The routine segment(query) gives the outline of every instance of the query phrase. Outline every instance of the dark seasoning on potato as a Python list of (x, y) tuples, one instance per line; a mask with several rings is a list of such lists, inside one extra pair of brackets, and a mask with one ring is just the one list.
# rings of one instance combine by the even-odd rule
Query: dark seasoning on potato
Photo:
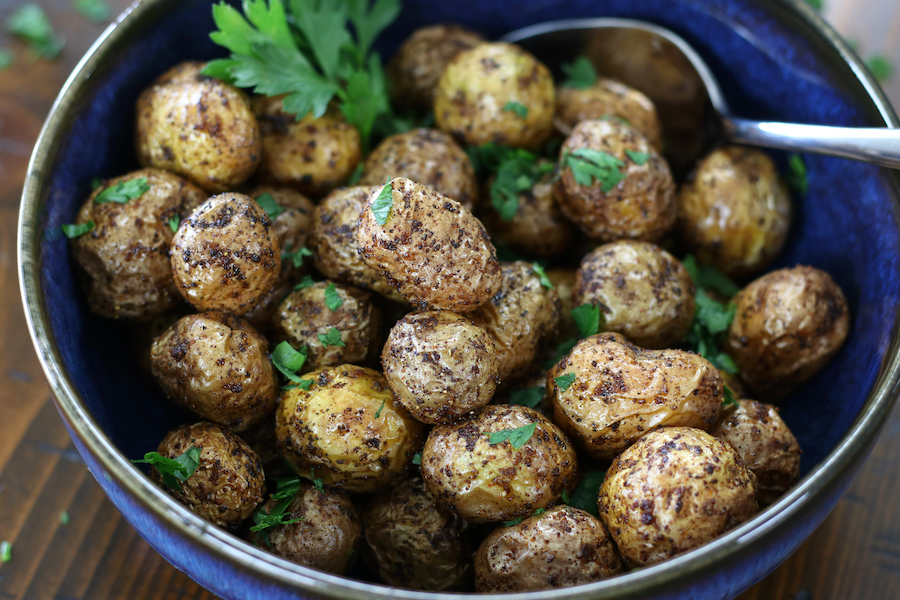
[[(805, 265), (763, 273), (785, 245), (792, 215), (789, 193), (772, 160), (759, 150), (715, 148), (676, 191), (655, 106), (641, 92), (597, 75), (586, 57), (560, 82), (531, 53), (447, 23), (413, 32), (390, 61), (384, 89), (369, 38), (385, 27), (366, 8), (352, 27), (333, 18), (321, 35), (351, 44), (330, 63), (309, 53), (308, 32), (296, 17), (269, 25), (307, 43), (288, 50), (313, 73), (300, 84), (262, 58), (249, 63), (240, 53), (219, 61), (174, 65), (137, 98), (136, 149), (142, 169), (106, 180), (88, 196), (73, 224), (64, 227), (92, 312), (154, 332), (149, 365), (163, 396), (195, 416), (144, 456), (153, 480), (194, 513), (265, 550), (306, 567), (416, 590), (499, 593), (579, 586), (671, 558), (711, 541), (778, 500), (799, 479), (801, 448), (777, 409), (840, 350), (851, 328), (847, 300), (830, 274)], [(235, 69), (281, 80), (278, 96), (235, 88)], [(235, 9), (217, 6), (217, 24), (227, 29), (244, 17)], [(677, 237), (694, 255), (678, 254)]]

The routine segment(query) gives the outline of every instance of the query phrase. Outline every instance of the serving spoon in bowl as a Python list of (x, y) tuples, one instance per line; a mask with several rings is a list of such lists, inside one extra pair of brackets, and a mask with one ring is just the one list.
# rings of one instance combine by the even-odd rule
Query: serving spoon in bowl
[(656, 104), (668, 140), (677, 144), (686, 167), (701, 152), (711, 136), (738, 144), (830, 155), (900, 169), (900, 129), (843, 127), (759, 121), (740, 118), (733, 115), (711, 70), (695, 50), (683, 39), (668, 29), (638, 20), (614, 18), (591, 18), (553, 21), (537, 24), (508, 33), (500, 40), (521, 46), (549, 65), (581, 55), (587, 56), (601, 75), (611, 77), (644, 93)]

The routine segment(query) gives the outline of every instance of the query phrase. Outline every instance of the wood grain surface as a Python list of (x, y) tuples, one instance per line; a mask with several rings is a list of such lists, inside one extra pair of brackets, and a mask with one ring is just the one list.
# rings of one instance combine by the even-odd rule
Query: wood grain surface
[[(40, 0), (55, 26), (67, 39), (64, 51), (55, 61), (30, 60), (23, 44), (0, 32), (0, 47), (11, 48), (17, 57), (12, 67), (0, 72), (0, 333), (0, 539), (13, 542), (12, 561), (0, 567), (0, 599), (57, 600), (154, 600), (211, 599), (215, 597), (169, 565), (124, 522), (86, 470), (58, 416), (26, 330), (15, 269), (15, 234), (18, 206), (28, 157), (41, 125), (64, 79), (105, 26), (93, 24), (74, 14), (70, 0)], [(900, 597), (900, 411), (895, 411), (866, 465), (826, 521), (790, 559), (742, 596), (741, 600), (802, 600), (887, 599)], [(826, 0), (825, 17), (848, 39), (857, 40), (860, 55), (883, 54), (900, 66), (900, 3), (894, 0)], [(24, 2), (20, 0), (0, 0), (0, 22)], [(896, 107), (900, 104), (900, 72), (886, 88)], [(128, 0), (110, 0), (116, 15), (129, 4)], [(63, 511), (70, 517), (67, 525), (60, 522)]]

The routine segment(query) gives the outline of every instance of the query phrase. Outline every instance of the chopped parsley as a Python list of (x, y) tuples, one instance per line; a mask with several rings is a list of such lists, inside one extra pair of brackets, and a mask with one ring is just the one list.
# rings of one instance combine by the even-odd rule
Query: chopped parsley
[(374, 216), (379, 225), (384, 226), (389, 218), (393, 207), (393, 187), (389, 179), (381, 189), (378, 195), (372, 204), (371, 209)]
[(561, 85), (565, 87), (580, 89), (586, 89), (591, 87), (596, 84), (598, 80), (598, 76), (592, 62), (584, 55), (578, 57), (570, 63), (562, 63), (561, 68), (566, 78)]
[(314, 487), (319, 493), (324, 492), (324, 484), (322, 478), (316, 478), (314, 472), (314, 468), (310, 467), (310, 477)]
[(525, 406), (529, 408), (535, 408), (541, 401), (545, 394), (545, 386), (536, 386), (530, 388), (520, 389), (513, 392), (510, 397), (510, 404)]
[(324, 299), (327, 307), (332, 311), (334, 311), (341, 307), (344, 303), (336, 289), (335, 283), (330, 283), (326, 288), (324, 295)]
[(296, 252), (291, 252), (291, 245), (288, 244), (281, 256), (282, 261), (291, 261), (295, 269), (302, 266), (304, 257), (312, 257), (313, 255), (312, 251), (305, 247), (300, 247)]
[(875, 78), (879, 83), (884, 83), (890, 80), (893, 74), (894, 67), (889, 59), (882, 55), (875, 55), (868, 58), (865, 62), (867, 67)]
[(639, 152), (626, 149), (625, 152), (628, 157), (636, 164), (640, 166), (646, 163), (650, 156), (648, 153)]
[(108, 187), (98, 194), (94, 201), (97, 205), (112, 202), (123, 204), (140, 197), (150, 189), (147, 176), (140, 178), (119, 182), (114, 186)]
[(495, 445), (508, 440), (516, 450), (520, 448), (532, 437), (536, 429), (536, 422), (513, 429), (504, 430), (497, 432), (489, 433), (489, 444)]
[(503, 521), (503, 525), (506, 527), (511, 527), (520, 524), (524, 519), (525, 518), (521, 516), (508, 521)]
[(170, 228), (173, 233), (177, 232), (178, 228), (180, 224), (180, 216), (175, 214), (168, 220), (168, 224)]
[(305, 391), (309, 390), (313, 382), (312, 380), (308, 379), (302, 379), (295, 384), (289, 384), (281, 387), (282, 391), (283, 390), (301, 389)]
[(93, 230), (95, 226), (94, 220), (90, 220), (82, 224), (65, 224), (61, 226), (61, 230), (68, 239), (73, 239), (78, 237)]
[(11, 562), (12, 556), (12, 543), (5, 540), (0, 543), (0, 564), (3, 564)]
[(726, 386), (724, 386), (723, 400), (720, 407), (725, 408), (730, 405), (738, 409), (740, 405), (734, 397), (733, 392)]
[(786, 179), (789, 187), (799, 194), (804, 196), (807, 195), (809, 189), (808, 174), (807, 168), (803, 159), (799, 154), (790, 154), (788, 161), (788, 171), (786, 175)]
[(54, 59), (64, 47), (65, 40), (55, 32), (44, 10), (39, 6), (33, 3), (26, 3), (8, 17), (6, 21), (7, 29), (10, 33), (23, 39), (27, 42), (31, 51), (38, 56), (47, 59)]
[(99, 177), (92, 178), (90, 184), (92, 192), (103, 186), (105, 182), (105, 180)]
[(163, 456), (157, 452), (149, 452), (145, 454), (143, 459), (132, 460), (133, 463), (139, 463), (150, 464), (160, 474), (163, 484), (172, 489), (182, 492), (181, 483), (191, 477), (199, 465), (201, 448), (193, 446), (182, 454), (174, 459)]
[(572, 373), (554, 378), (555, 383), (561, 392), (565, 392), (574, 382), (576, 378), (576, 374)]
[(541, 285), (546, 288), (550, 289), (554, 289), (553, 285), (546, 273), (544, 267), (539, 264), (535, 263), (532, 266), (532, 270), (539, 278)]
[(277, 479), (276, 484), (278, 488), (277, 492), (270, 497), (277, 502), (268, 511), (264, 505), (257, 508), (253, 514), (254, 525), (250, 527), (250, 532), (261, 533), (263, 539), (267, 546), (271, 545), (269, 538), (270, 529), (299, 522), (303, 517), (291, 519), (287, 509), (293, 501), (296, 493), (300, 488), (299, 478), (294, 477), (290, 478)]
[(74, 0), (73, 5), (75, 11), (89, 21), (99, 24), (104, 22), (109, 19), (111, 12), (111, 8), (109, 4), (106, 0)]
[(333, 326), (326, 334), (316, 334), (319, 341), (326, 346), (346, 347), (346, 344), (342, 340), (340, 330)]
[(572, 495), (570, 501), (565, 501), (569, 505), (587, 512), (598, 517), (597, 501), (599, 494), (599, 490), (605, 478), (605, 471), (592, 471), (585, 474), (581, 481)]
[(414, 465), (421, 465), (422, 455), (421, 453), (417, 453), (413, 456), (412, 463)]
[(281, 341), (275, 348), (272, 354), (272, 360), (273, 364), (286, 378), (295, 383), (300, 384), (303, 380), (297, 374), (306, 362), (308, 350), (306, 346), (302, 347), (299, 351), (295, 350), (287, 341)]
[(386, 401), (384, 399), (381, 404), (377, 410), (374, 415), (375, 420), (376, 419), (380, 418), (382, 412), (385, 406)]
[(14, 60), (14, 55), (9, 50), (5, 49), (0, 49), (0, 70), (4, 70), (11, 66)]
[(716, 368), (734, 374), (738, 372), (737, 367), (729, 355), (721, 350), (721, 343), (735, 316), (736, 308), (734, 302), (721, 303), (708, 294), (705, 289), (713, 290), (725, 296), (731, 297), (740, 290), (726, 276), (710, 266), (698, 264), (694, 258), (690, 255), (682, 262), (697, 286), (695, 297), (696, 308), (692, 327), (684, 339), (687, 347), (704, 357)]
[(526, 150), (511, 148), (490, 143), (479, 147), (470, 147), (467, 151), (476, 170), (485, 170), (497, 174), (490, 188), (491, 201), (494, 209), (504, 221), (511, 221), (518, 211), (520, 194), (531, 191), (534, 185), (540, 181), (544, 175), (553, 171), (555, 167), (551, 162), (542, 161), (534, 154)]
[(67, 511), (61, 511), (59, 516), (59, 520), (60, 524), (64, 526), (69, 524), (71, 520), (69, 515)]
[(294, 287), (294, 291), (308, 288), (314, 286), (315, 282), (311, 276), (307, 275)]
[(504, 106), (502, 110), (505, 112), (513, 112), (517, 116), (522, 119), (526, 119), (529, 113), (528, 107), (518, 102), (512, 101), (508, 101)]
[(570, 169), (578, 185), (591, 186), (596, 182), (600, 183), (602, 193), (608, 193), (620, 182), (626, 178), (619, 168), (625, 166), (623, 161), (604, 151), (599, 151), (588, 148), (579, 148), (573, 151), (565, 153), (561, 162), (564, 168)]
[(687, 255), (682, 262), (683, 265), (690, 275), (698, 288), (710, 289), (726, 297), (731, 298), (739, 292), (740, 288), (728, 277), (713, 267), (704, 264), (698, 263), (693, 255)]
[(589, 304), (585, 304), (570, 310), (570, 312), (577, 326), (581, 338), (586, 338), (598, 333), (605, 324), (605, 316), (598, 305)]
[(353, 186), (357, 185), (359, 181), (364, 170), (364, 164), (361, 160), (356, 166), (347, 181), (347, 186)]
[(277, 217), (286, 210), (276, 202), (274, 198), (270, 193), (266, 192), (255, 198), (256, 203), (266, 212), (270, 220), (274, 221)]
[(281, 500), (287, 498), (291, 498), (300, 490), (302, 481), (299, 477), (295, 476), (290, 477), (280, 478), (275, 479), (277, 491), (270, 496), (270, 499), (275, 500)]
[(570, 503), (570, 498), (568, 492), (565, 490), (563, 490), (561, 496), (563, 503), (568, 504)]

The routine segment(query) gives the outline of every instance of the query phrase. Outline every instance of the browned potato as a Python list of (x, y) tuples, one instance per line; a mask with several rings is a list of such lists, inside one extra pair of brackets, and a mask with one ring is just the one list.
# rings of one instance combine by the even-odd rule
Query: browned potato
[[(284, 513), (284, 521), (298, 521), (290, 524), (279, 525), (259, 533), (251, 532), (250, 539), (254, 544), (292, 562), (321, 571), (344, 575), (355, 561), (355, 555), (361, 536), (361, 526), (357, 512), (347, 493), (327, 487), (319, 491), (311, 484), (302, 483)], [(283, 501), (270, 499), (260, 508), (267, 514)]]
[(616, 458), (607, 472), (598, 497), (599, 514), (615, 542), (626, 565), (630, 567), (639, 567), (657, 563), (706, 543), (752, 517), (757, 511), (755, 476), (746, 468), (738, 455), (729, 445), (701, 430), (688, 427), (665, 427), (649, 433)]
[(575, 126), (582, 121), (605, 118), (622, 120), (644, 135), (650, 145), (659, 152), (661, 145), (661, 124), (654, 104), (646, 95), (613, 79), (601, 78), (592, 86), (585, 89), (579, 89), (568, 87), (558, 87), (556, 91), (556, 105), (553, 125), (564, 135), (570, 135)]
[(316, 197), (323, 196), (343, 183), (351, 174), (361, 159), (361, 144), (359, 134), (355, 127), (347, 123), (337, 106), (332, 104), (323, 116), (316, 118), (309, 114), (298, 120), (295, 115), (284, 112), (282, 97), (257, 96), (252, 102), (253, 111), (259, 121), (262, 141), (262, 162), (260, 166), (260, 174), (264, 180), (292, 187), (303, 193)]
[(210, 192), (223, 192), (237, 187), (253, 174), (260, 162), (261, 153), (259, 124), (250, 109), (249, 101), (243, 92), (219, 80), (199, 75), (205, 63), (185, 62), (165, 73), (150, 87), (143, 92), (137, 102), (136, 138), (138, 159), (142, 165), (162, 168), (184, 176)]
[(478, 34), (455, 25), (436, 25), (418, 29), (411, 34), (392, 57), (387, 67), (387, 73), (390, 80), (392, 101), (402, 106), (412, 106), (417, 108), (431, 110), (433, 102), (433, 92), (442, 73), (448, 62), (461, 52), (469, 49), (483, 42), (483, 38)]
[(743, 380), (754, 390), (766, 397), (781, 397), (819, 371), (837, 352), (847, 337), (850, 321), (846, 299), (842, 291), (828, 274), (812, 267), (798, 266), (793, 268), (774, 271), (752, 282), (735, 297), (736, 314), (728, 333), (726, 349), (738, 366)]
[[(171, 459), (176, 459), (194, 447), (200, 449), (198, 465), (192, 475), (180, 483), (181, 490), (165, 487), (166, 491), (198, 515), (218, 526), (233, 529), (250, 516), (262, 501), (265, 490), (263, 469), (260, 459), (248, 445), (235, 434), (220, 425), (204, 422), (200, 422), (193, 425), (186, 425), (167, 434), (158, 447), (158, 454)], [(162, 478), (154, 466), (152, 470), (153, 479), (161, 484)]]
[(381, 358), (385, 376), (398, 401), (419, 421), (432, 424), (452, 422), (467, 413), (482, 407), (490, 401), (499, 380), (499, 362), (494, 342), (484, 329), (475, 325), (464, 317), (449, 311), (419, 311), (407, 315), (392, 328), (382, 352)]
[(709, 430), (715, 423), (723, 396), (723, 384), (717, 370), (700, 355), (680, 350), (646, 350), (636, 347), (618, 333), (601, 333), (581, 341), (550, 370), (547, 379), (547, 392), (554, 406), (555, 421), (575, 440), (588, 455), (603, 460), (611, 459), (648, 432), (663, 426), (688, 426)]
[[(468, 521), (478, 523), (505, 521), (528, 515), (555, 502), (565, 490), (571, 491), (577, 479), (576, 453), (561, 431), (547, 419), (535, 411), (522, 406), (491, 405), (455, 424), (436, 426), (430, 433), (422, 453), (421, 472), (429, 492)], [(510, 435), (497, 436), (501, 431)]]
[(275, 378), (268, 356), (268, 342), (245, 320), (224, 312), (212, 311), (182, 318), (154, 341), (151, 351), (151, 371), (169, 399), (204, 418), (229, 427), (235, 431), (244, 431), (270, 414), (275, 407), (277, 395)]
[[(297, 290), (284, 298), (278, 309), (274, 325), (276, 339), (288, 341), (296, 350), (307, 346), (307, 358), (303, 370), (308, 371), (327, 366), (361, 362), (377, 354), (376, 340), (380, 325), (380, 312), (372, 303), (369, 294), (355, 288), (323, 280), (309, 287)], [(328, 306), (329, 297), (339, 298), (341, 304), (332, 311)], [(339, 340), (330, 341), (327, 337), (333, 328), (340, 332)], [(326, 291), (333, 287), (334, 295)]]
[(500, 265), (496, 257), (496, 251), (481, 223), (456, 201), (406, 178), (397, 178), (384, 185), (390, 187), (392, 204), (382, 226), (372, 209), (382, 190), (372, 193), (359, 219), (357, 238), (360, 253), (365, 263), (383, 273), (402, 296), (421, 309), (441, 309), (461, 313), (471, 312), (491, 298), (500, 286)]
[(738, 407), (730, 406), (725, 408), (710, 433), (733, 447), (749, 470), (757, 477), (757, 500), (761, 508), (770, 505), (793, 486), (799, 480), (801, 451), (797, 440), (778, 413), (776, 407), (752, 400), (740, 399)]
[(382, 141), (372, 152), (366, 161), (364, 170), (359, 181), (359, 185), (382, 185), (388, 180), (395, 177), (405, 177), (455, 200), (471, 212), (478, 197), (478, 185), (472, 165), (467, 155), (449, 135), (435, 129), (417, 129), (391, 136)]
[(465, 591), (471, 584), (473, 569), (471, 559), (474, 547), (471, 525), (439, 504), (426, 489), (421, 478), (412, 478), (404, 481), (369, 501), (362, 515), (367, 545), (364, 555), (371, 569), (388, 585), (409, 589), (436, 591)]
[(589, 583), (618, 574), (623, 570), (619, 555), (604, 525), (599, 520), (588, 513), (573, 507), (563, 505), (551, 508), (516, 525), (498, 528), (482, 542), (475, 556), (475, 587), (479, 593), (510, 593), (562, 588)]
[(549, 70), (532, 55), (518, 46), (499, 42), (481, 44), (458, 54), (447, 64), (434, 91), (434, 111), (436, 124), (442, 130), (454, 136), (463, 145), (481, 145), (491, 142), (506, 146), (532, 148), (544, 142), (551, 134), (555, 95), (552, 77)]
[(645, 348), (659, 349), (675, 346), (691, 328), (695, 310), (695, 286), (688, 272), (676, 258), (654, 244), (624, 240), (600, 246), (583, 258), (579, 269), (574, 300), (574, 305), (593, 304), (599, 306), (605, 317), (604, 330), (620, 333), (636, 345)]
[(759, 270), (767, 265), (778, 255), (785, 243), (791, 222), (791, 203), (788, 189), (768, 155), (758, 150), (734, 146), (717, 149), (704, 158), (681, 188), (678, 199), (678, 232), (702, 262), (712, 265), (730, 276), (739, 277)]
[(604, 186), (616, 181), (618, 176), (601, 182), (589, 175), (580, 184), (568, 161), (561, 163), (560, 178), (555, 187), (555, 196), (563, 213), (591, 237), (606, 241), (621, 239), (635, 239), (647, 241), (658, 241), (673, 227), (677, 212), (674, 183), (667, 163), (642, 134), (635, 129), (616, 120), (589, 120), (578, 124), (561, 148), (561, 157), (576, 158), (579, 151), (602, 152), (619, 161), (609, 171), (614, 174), (618, 172), (622, 178), (604, 192)]
[(499, 291), (490, 300), (471, 315), (475, 324), (485, 329), (494, 340), (499, 361), (499, 376), (504, 387), (527, 372), (536, 357), (540, 344), (554, 332), (560, 317), (561, 305), (555, 290), (543, 286), (538, 275), (534, 272), (532, 263), (519, 261), (502, 265), (502, 284)]
[(275, 284), (281, 269), (281, 250), (268, 216), (254, 201), (242, 194), (226, 193), (212, 197), (194, 211), (186, 221), (181, 224), (173, 240), (171, 263), (176, 285), (181, 295), (198, 310), (226, 310), (239, 315), (246, 313), (262, 300)]
[(422, 425), (410, 417), (406, 410), (397, 403), (382, 374), (370, 369), (349, 365), (326, 367), (308, 374), (303, 378), (312, 382), (308, 390), (297, 387), (284, 392), (276, 417), (276, 431), (280, 453), (292, 464), (301, 476), (322, 479), (325, 484), (356, 492), (371, 492), (383, 489), (402, 478), (421, 443)]
[[(93, 220), (93, 230), (71, 241), (74, 259), (86, 274), (84, 281), (89, 305), (92, 311), (105, 317), (147, 320), (163, 313), (181, 301), (171, 274), (169, 251), (174, 234), (170, 224), (187, 217), (190, 212), (207, 198), (205, 192), (183, 178), (159, 169), (150, 168), (137, 171), (105, 182), (93, 192), (78, 213), (76, 224), (81, 225)], [(144, 178), (149, 188), (139, 196), (124, 203), (109, 201), (98, 204), (96, 200), (103, 192), (126, 182), (133, 182)]]

